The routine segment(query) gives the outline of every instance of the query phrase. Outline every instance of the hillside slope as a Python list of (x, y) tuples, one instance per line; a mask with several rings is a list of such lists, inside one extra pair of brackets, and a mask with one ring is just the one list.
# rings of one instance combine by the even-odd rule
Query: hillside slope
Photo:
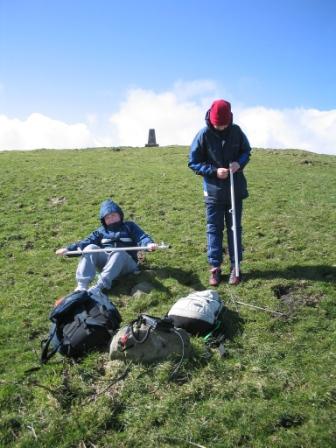
[[(217, 447), (335, 447), (336, 384), (335, 380), (336, 294), (335, 287), (336, 157), (297, 151), (254, 150), (246, 171), (250, 195), (245, 202), (244, 227), (244, 283), (234, 289), (223, 282), (218, 290), (227, 308), (225, 316), (227, 328), (226, 356), (221, 358), (217, 350), (208, 350), (201, 339), (193, 338), (194, 357), (183, 363), (176, 377), (170, 381), (173, 360), (151, 366), (133, 365), (126, 371), (123, 363), (109, 362), (105, 353), (93, 353), (77, 364), (59, 357), (37, 370), (40, 341), (48, 332), (48, 315), (55, 299), (73, 290), (76, 259), (61, 259), (53, 255), (56, 249), (85, 236), (97, 227), (99, 203), (110, 196), (121, 205), (127, 218), (134, 219), (157, 240), (172, 244), (172, 249), (147, 255), (140, 276), (128, 276), (111, 291), (111, 299), (119, 308), (125, 322), (135, 318), (140, 311), (162, 317), (176, 299), (190, 292), (207, 288), (208, 274), (201, 179), (187, 168), (188, 149), (184, 147), (144, 148), (15, 152), (0, 152), (0, 249), (1, 312), (0, 317), (0, 445), (8, 447), (181, 447), (196, 446)], [(141, 281), (149, 281), (156, 288), (150, 293), (134, 300), (130, 294), (132, 287)], [(234, 300), (286, 313), (285, 318), (237, 304)]]

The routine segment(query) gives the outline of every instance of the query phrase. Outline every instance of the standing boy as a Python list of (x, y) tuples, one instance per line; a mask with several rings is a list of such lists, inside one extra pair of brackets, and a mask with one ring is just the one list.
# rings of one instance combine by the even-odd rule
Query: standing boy
[(222, 99), (213, 102), (206, 114), (206, 126), (198, 132), (191, 145), (188, 166), (197, 174), (203, 176), (204, 197), (206, 206), (208, 259), (210, 266), (210, 274), (209, 285), (218, 286), (221, 276), (221, 264), (223, 260), (223, 238), (224, 222), (226, 227), (228, 248), (231, 267), (230, 271), (229, 284), (236, 285), (241, 281), (241, 272), (236, 276), (235, 270), (234, 245), (233, 238), (230, 190), (230, 176), (229, 165), (234, 173), (236, 218), (238, 251), (238, 263), (242, 261), (242, 245), (241, 241), (242, 231), (241, 221), (242, 215), (242, 201), (248, 196), (247, 185), (243, 170), (249, 160), (251, 149), (247, 138), (238, 125), (233, 124), (233, 119), (230, 103)]
[[(153, 241), (150, 236), (143, 231), (138, 225), (131, 221), (124, 221), (124, 215), (122, 209), (112, 200), (108, 199), (101, 204), (100, 211), (100, 220), (102, 225), (85, 239), (69, 245), (56, 251), (56, 255), (64, 255), (68, 251), (81, 250), (85, 249), (89, 250), (103, 248), (140, 246), (145, 248), (150, 251), (156, 250), (157, 246)], [(97, 269), (99, 273), (97, 283), (89, 290), (95, 295), (101, 295), (103, 289), (110, 289), (112, 285), (112, 281), (120, 276), (134, 272), (138, 269), (136, 251), (102, 252), (94, 252), (85, 254), (85, 250), (79, 262), (76, 274), (77, 286), (76, 290), (87, 290), (91, 281), (95, 278)]]

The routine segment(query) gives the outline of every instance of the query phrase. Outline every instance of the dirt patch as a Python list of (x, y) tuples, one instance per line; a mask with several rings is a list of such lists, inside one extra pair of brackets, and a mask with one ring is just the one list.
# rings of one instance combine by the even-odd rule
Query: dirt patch
[(295, 312), (297, 308), (304, 306), (317, 307), (324, 297), (322, 293), (316, 293), (309, 290), (306, 284), (288, 285), (284, 285), (280, 284), (273, 287), (273, 292), (275, 296), (287, 309), (289, 314), (291, 314)]
[(24, 246), (24, 250), (30, 250), (34, 248), (34, 243), (31, 241), (26, 241), (25, 245)]
[(300, 426), (304, 423), (305, 419), (302, 415), (293, 415), (285, 414), (280, 417), (280, 418), (277, 424), (278, 427), (282, 427), (286, 429), (294, 427)]

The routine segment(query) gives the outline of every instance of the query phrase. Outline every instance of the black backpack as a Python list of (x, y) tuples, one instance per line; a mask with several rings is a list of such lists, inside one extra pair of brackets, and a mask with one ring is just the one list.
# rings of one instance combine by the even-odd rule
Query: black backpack
[(75, 291), (67, 296), (59, 303), (55, 307), (50, 314), (49, 318), (52, 322), (48, 338), (42, 342), (41, 363), (46, 363), (57, 351), (65, 356), (76, 358), (95, 348), (107, 347), (114, 333), (119, 327), (121, 321), (121, 317), (117, 309), (109, 300), (107, 296), (98, 299), (86, 291)]

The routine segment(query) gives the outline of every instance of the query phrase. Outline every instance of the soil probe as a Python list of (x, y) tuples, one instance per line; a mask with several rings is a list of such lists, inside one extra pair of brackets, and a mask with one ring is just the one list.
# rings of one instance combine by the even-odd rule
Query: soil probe
[(240, 275), (239, 270), (238, 250), (237, 237), (236, 212), (235, 205), (235, 198), (234, 181), (234, 177), (232, 169), (232, 165), (231, 162), (229, 166), (230, 174), (230, 181), (231, 203), (231, 207), (230, 212), (232, 215), (232, 225), (234, 248), (235, 270), (235, 275), (238, 279)]
[[(68, 251), (64, 253), (64, 257), (69, 255), (74, 256), (79, 256), (87, 254), (96, 253), (102, 253), (100, 252), (108, 253), (126, 251), (148, 251), (147, 247), (145, 246), (137, 246), (133, 247), (110, 247), (93, 249), (87, 250), (83, 249), (83, 250)], [(157, 246), (156, 249), (166, 249), (170, 248), (170, 245), (168, 245), (162, 242), (162, 243)]]

